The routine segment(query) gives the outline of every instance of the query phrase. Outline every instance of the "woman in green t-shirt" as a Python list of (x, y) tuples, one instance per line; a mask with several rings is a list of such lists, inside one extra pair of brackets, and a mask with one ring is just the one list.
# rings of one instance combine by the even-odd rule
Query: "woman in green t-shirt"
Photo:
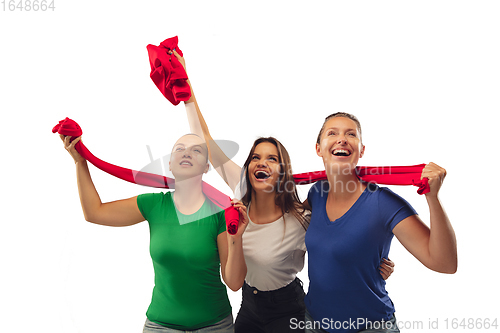
[(224, 212), (210, 201), (202, 191), (202, 176), (209, 169), (207, 146), (198, 135), (190, 134), (182, 137), (175, 143), (168, 166), (176, 180), (174, 192), (144, 194), (127, 199), (102, 203), (92, 181), (86, 161), (74, 148), (81, 136), (72, 141), (70, 136), (61, 136), (64, 146), (74, 160), (76, 167), (78, 188), (83, 212), (86, 220), (93, 223), (110, 226), (129, 226), (147, 220), (150, 228), (150, 252), (153, 262), (155, 277), (155, 285), (143, 332), (181, 332), (195, 330), (199, 332), (234, 332), (232, 312), (225, 287), (221, 280), (220, 274), (229, 288), (236, 290), (242, 285), (246, 272), (242, 249), (241, 235), (247, 222), (246, 208), (238, 203), (234, 205), (240, 212), (241, 222), (240, 231), (235, 235), (229, 235), (226, 231)]

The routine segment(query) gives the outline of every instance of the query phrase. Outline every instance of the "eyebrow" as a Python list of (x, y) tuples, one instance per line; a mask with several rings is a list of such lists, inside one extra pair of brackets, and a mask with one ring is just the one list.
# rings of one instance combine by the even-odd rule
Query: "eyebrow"
[[(324, 130), (327, 131), (332, 129), (335, 130), (339, 130), (339, 128), (337, 127), (331, 127)], [(346, 132), (353, 131), (357, 132), (357, 129), (349, 128), (346, 130)]]
[[(279, 158), (278, 155), (273, 154), (270, 154), (266, 156), (269, 157), (274, 157), (278, 159)], [(260, 154), (256, 153), (252, 153), (254, 154), (251, 156), (255, 156), (255, 155), (260, 157)]]
[[(173, 147), (181, 146), (185, 147), (186, 145), (183, 143), (178, 143)], [(189, 146), (194, 148), (195, 147), (203, 148), (203, 146), (198, 144), (195, 145)]]

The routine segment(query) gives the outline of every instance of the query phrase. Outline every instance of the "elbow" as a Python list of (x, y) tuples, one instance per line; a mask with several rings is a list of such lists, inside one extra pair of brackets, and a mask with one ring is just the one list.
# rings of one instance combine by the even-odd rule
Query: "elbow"
[(446, 268), (442, 273), (449, 274), (455, 274), (457, 271), (458, 266), (456, 262), (452, 264), (447, 267)]
[(236, 292), (242, 288), (243, 284), (244, 283), (234, 283), (230, 284), (227, 284), (228, 288), (234, 292)]
[(457, 270), (457, 267), (452, 268), (440, 269), (434, 270), (437, 272), (445, 274), (455, 274)]
[(84, 210), (84, 217), (86, 221), (92, 223), (101, 225), (102, 224), (103, 224), (98, 217), (98, 215), (94, 213), (94, 214), (89, 213), (91, 212), (85, 212)]
[(89, 222), (93, 223), (94, 221), (94, 219), (92, 215), (87, 212), (84, 211), (83, 214), (84, 212), (84, 217), (87, 222)]
[(235, 292), (241, 289), (244, 283), (244, 276), (241, 280), (241, 278), (233, 279), (228, 279), (225, 277), (223, 277), (223, 279), (227, 287), (234, 292)]
[(436, 265), (433, 267), (428, 267), (428, 268), (439, 273), (448, 274), (454, 274), (456, 273), (458, 268), (458, 264), (456, 260), (449, 262), (437, 265)]

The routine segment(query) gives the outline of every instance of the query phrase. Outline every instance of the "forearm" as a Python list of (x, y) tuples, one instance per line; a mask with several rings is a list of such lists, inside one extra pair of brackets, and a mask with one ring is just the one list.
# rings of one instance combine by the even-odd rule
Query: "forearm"
[(86, 160), (76, 162), (76, 168), (78, 189), (82, 208), (86, 221), (92, 222), (95, 214), (102, 204), (101, 200), (96, 190), (93, 182), (91, 178), (90, 174)]
[(228, 234), (228, 258), (226, 263), (225, 272), (225, 280), (226, 284), (231, 290), (236, 291), (240, 289), (243, 285), (246, 275), (247, 269), (243, 253), (242, 242), (242, 238), (233, 236)]
[(205, 140), (209, 153), (209, 159), (217, 172), (230, 187), (234, 192), (240, 176), (241, 168), (229, 159), (224, 152), (212, 138), (207, 125), (200, 110), (190, 82), (189, 82), (191, 89), (191, 98), (185, 102), (186, 112), (191, 132), (200, 136)]
[(430, 214), (430, 226), (429, 249), (429, 253), (438, 271), (445, 273), (455, 273), (457, 269), (457, 247), (455, 233), (446, 213), (443, 208), (439, 199), (437, 196), (427, 196), (426, 198), (429, 206)]
[(193, 133), (198, 135), (205, 139), (208, 143), (209, 141), (213, 140), (211, 136), (207, 125), (202, 115), (198, 104), (191, 84), (189, 80), (188, 81), (191, 88), (191, 96), (189, 100), (185, 102), (187, 116), (190, 129)]

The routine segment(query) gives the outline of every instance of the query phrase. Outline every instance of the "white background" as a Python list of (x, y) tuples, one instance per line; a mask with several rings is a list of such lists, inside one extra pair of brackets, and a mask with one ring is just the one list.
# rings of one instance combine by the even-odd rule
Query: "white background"
[[(0, 10), (0, 94), (3, 191), (0, 237), (0, 331), (70, 333), (141, 332), (153, 285), (153, 271), (148, 251), (149, 237), (147, 223), (124, 228), (103, 227), (86, 222), (80, 208), (73, 161), (51, 128), (67, 115), (83, 127), (85, 144), (96, 156), (124, 167), (139, 169), (150, 163), (146, 145), (150, 145), (154, 158), (167, 154), (177, 138), (189, 131), (183, 105), (172, 106), (151, 82), (146, 44), (157, 44), (169, 37), (178, 35), (195, 93), (214, 138), (236, 141), (240, 149), (234, 160), (242, 165), (255, 138), (274, 135), (289, 149), (295, 173), (322, 169), (321, 159), (314, 152), (315, 139), (325, 116), (341, 110), (357, 115), (362, 124), (366, 153), (359, 165), (408, 165), (434, 161), (449, 171), (440, 195), (457, 234), (460, 267), (454, 276), (428, 271), (394, 239), (391, 255), (397, 269), (386, 285), (397, 310), (397, 319), (409, 327), (405, 332), (446, 331), (446, 319), (451, 332), (452, 319), (498, 319), (498, 219), (495, 208), (498, 203), (496, 172), (500, 79), (500, 4), (496, 1), (255, 1), (242, 3), (234, 1), (81, 1), (55, 0), (55, 11), (33, 12)], [(103, 202), (125, 198), (155, 190), (127, 183), (91, 167), (91, 174)], [(410, 201), (425, 221), (429, 219), (425, 198), (417, 195), (414, 187), (396, 187), (392, 189)], [(231, 194), (213, 170), (204, 179)], [(240, 294), (228, 290), (235, 315), (239, 309)], [(307, 284), (307, 266), (299, 277)], [(429, 329), (429, 321), (438, 321), (438, 329)], [(308, 187), (301, 188), (304, 198)]]

